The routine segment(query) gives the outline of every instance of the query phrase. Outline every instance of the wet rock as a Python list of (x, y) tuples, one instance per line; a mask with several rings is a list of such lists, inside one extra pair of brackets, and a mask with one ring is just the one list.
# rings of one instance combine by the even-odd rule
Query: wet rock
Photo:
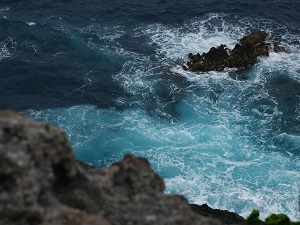
[(185, 199), (181, 196), (163, 195), (164, 181), (151, 169), (147, 160), (143, 158), (128, 156), (105, 169), (97, 169), (75, 160), (72, 150), (64, 133), (57, 127), (44, 123), (39, 123), (21, 114), (10, 111), (1, 111), (0, 117), (0, 224), (11, 225), (122, 225), (128, 224), (139, 225), (159, 224), (163, 225), (206, 224), (217, 225), (221, 223), (217, 220), (205, 217), (194, 213)]
[(204, 72), (212, 70), (221, 71), (227, 66), (227, 62), (229, 58), (228, 49), (225, 45), (222, 45), (218, 47), (217, 48), (213, 47), (207, 53), (203, 53), (201, 56), (198, 52), (198, 54), (194, 55), (190, 53), (189, 56), (190, 61), (188, 62), (187, 63), (189, 70), (194, 71), (200, 71)]
[(288, 52), (288, 48), (282, 45), (278, 42), (267, 42), (265, 41), (267, 34), (263, 31), (255, 31), (247, 36), (243, 37), (235, 46), (231, 51), (226, 45), (222, 45), (218, 47), (212, 47), (207, 53), (199, 54), (200, 53), (194, 54), (190, 53), (188, 56), (189, 60), (186, 65), (183, 66), (183, 69), (192, 71), (193, 72), (222, 71), (226, 68), (243, 68), (253, 64), (257, 61), (257, 57), (262, 56), (269, 56), (269, 52), (272, 50), (276, 52)]
[(277, 53), (282, 52), (291, 53), (292, 51), (292, 49), (291, 49), (287, 46), (275, 41), (276, 42), (272, 42), (271, 45), (271, 49), (273, 49), (273, 51)]
[(235, 213), (224, 210), (214, 209), (210, 208), (207, 204), (200, 205), (192, 204), (190, 206), (194, 212), (203, 216), (213, 218), (217, 218), (221, 220), (222, 224), (227, 225), (246, 225), (247, 223), (245, 219), (239, 215)]

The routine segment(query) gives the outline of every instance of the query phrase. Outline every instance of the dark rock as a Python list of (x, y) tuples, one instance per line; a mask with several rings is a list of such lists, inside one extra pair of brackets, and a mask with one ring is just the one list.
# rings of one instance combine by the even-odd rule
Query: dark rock
[(253, 32), (247, 36), (243, 37), (240, 41), (240, 44), (243, 46), (252, 46), (250, 47), (254, 46), (259, 43), (264, 43), (265, 40), (267, 36), (266, 32), (262, 31), (257, 31)]
[(273, 51), (277, 53), (279, 52), (283, 52), (290, 53), (292, 52), (290, 48), (289, 47), (278, 42), (273, 42), (271, 46), (271, 49), (273, 46)]
[(83, 162), (79, 160), (76, 160), (76, 163), (82, 168), (86, 170), (89, 170), (96, 169), (96, 167), (94, 167)]
[(222, 224), (227, 225), (246, 225), (247, 223), (245, 219), (239, 215), (235, 213), (224, 210), (214, 209), (210, 208), (207, 204), (204, 204), (200, 206), (195, 204), (190, 204), (191, 209), (196, 213), (206, 217), (215, 218), (219, 218), (217, 219), (221, 220)]
[(226, 45), (222, 45), (218, 47), (212, 47), (208, 52), (201, 55), (198, 53), (194, 55), (193, 53), (188, 54), (189, 61), (187, 62), (187, 66), (183, 65), (183, 69), (192, 71), (193, 72), (221, 71), (222, 71), (226, 68), (243, 68), (254, 64), (259, 56), (269, 56), (269, 53), (272, 49), (276, 52), (287, 52), (289, 49), (277, 42), (273, 42), (267, 43), (265, 41), (267, 34), (263, 31), (255, 31), (249, 35), (244, 37), (239, 41), (231, 51)]
[(124, 225), (144, 225), (156, 224), (167, 225), (204, 224), (219, 225), (220, 221), (195, 214), (192, 210), (186, 200), (181, 196), (163, 195), (164, 182), (150, 167), (146, 159), (131, 156), (127, 156), (106, 169), (97, 169), (75, 160), (72, 150), (64, 133), (57, 127), (43, 123), (39, 123), (21, 114), (10, 111), (2, 111), (0, 117), (0, 224), (11, 225)]
[(227, 66), (227, 62), (229, 58), (228, 49), (225, 45), (222, 45), (218, 47), (217, 48), (213, 47), (208, 52), (201, 55), (198, 53), (194, 56), (191, 52), (188, 56), (190, 60), (191, 61), (187, 61), (188, 69), (195, 72), (198, 71), (204, 72), (212, 70), (221, 71)]

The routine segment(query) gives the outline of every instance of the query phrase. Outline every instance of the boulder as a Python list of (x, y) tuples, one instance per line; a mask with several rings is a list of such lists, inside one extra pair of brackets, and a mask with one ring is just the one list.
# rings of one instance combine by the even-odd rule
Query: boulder
[(242, 38), (235, 46), (232, 50), (225, 45), (221, 45), (218, 47), (212, 47), (207, 53), (199, 54), (191, 54), (193, 53), (188, 54), (189, 61), (184, 66), (183, 64), (183, 69), (188, 70), (194, 72), (222, 71), (226, 68), (243, 68), (253, 64), (257, 61), (257, 57), (262, 56), (269, 56), (269, 52), (272, 50), (276, 52), (288, 52), (288, 48), (282, 45), (278, 42), (267, 42), (265, 41), (267, 34), (263, 31), (256, 31)]
[(178, 195), (168, 195), (163, 193), (165, 187), (164, 182), (150, 167), (149, 163), (146, 159), (129, 155), (105, 169), (97, 169), (75, 159), (72, 149), (65, 135), (58, 127), (44, 123), (39, 123), (22, 114), (11, 111), (1, 111), (0, 117), (0, 224), (11, 225), (146, 225), (154, 224), (165, 225), (205, 224), (210, 225), (217, 225), (221, 224), (218, 220), (196, 214), (191, 209), (186, 199)]

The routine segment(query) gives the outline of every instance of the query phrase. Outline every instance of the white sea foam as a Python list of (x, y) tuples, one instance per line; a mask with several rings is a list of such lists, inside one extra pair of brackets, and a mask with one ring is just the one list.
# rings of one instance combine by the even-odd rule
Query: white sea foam
[(5, 12), (10, 10), (10, 7), (7, 6), (7, 7), (0, 8), (0, 12)]
[(6, 12), (10, 10), (10, 8), (8, 7), (2, 7), (4, 8), (0, 8), (0, 15), (1, 15), (3, 19), (7, 19), (7, 17)]
[[(217, 32), (211, 32), (210, 34), (204, 24), (197, 21), (196, 24), (191, 24), (197, 28), (197, 30), (186, 31), (185, 29), (181, 28), (169, 28), (158, 24), (149, 26), (145, 31), (146, 34), (151, 35), (151, 42), (148, 44), (155, 44), (159, 46), (157, 50), (158, 54), (158, 57), (166, 57), (171, 60), (176, 60), (180, 59), (187, 60), (187, 54), (191, 52), (196, 53), (200, 52), (200, 53), (208, 51), (212, 46), (220, 45), (222, 43), (232, 47), (235, 41), (230, 35), (226, 35), (223, 31)], [(190, 26), (190, 24), (185, 26)]]
[(37, 24), (34, 22), (26, 22), (27, 25), (31, 26), (35, 26)]
[(1, 43), (0, 41), (0, 61), (5, 58), (7, 58), (11, 56), (11, 53), (10, 53), (6, 43)]

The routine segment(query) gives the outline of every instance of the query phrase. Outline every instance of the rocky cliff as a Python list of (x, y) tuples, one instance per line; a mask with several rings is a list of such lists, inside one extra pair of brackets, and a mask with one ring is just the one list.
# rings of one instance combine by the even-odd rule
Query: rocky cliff
[(129, 155), (105, 169), (96, 169), (76, 160), (71, 147), (64, 133), (57, 127), (44, 123), (39, 123), (21, 114), (10, 111), (1, 111), (0, 117), (0, 224), (11, 225), (136, 225), (156, 224), (163, 225), (198, 225), (202, 224), (215, 225), (223, 224), (218, 220), (206, 215), (195, 214), (183, 196), (162, 194), (165, 188), (164, 181), (151, 169), (147, 160), (143, 158), (134, 157)]

